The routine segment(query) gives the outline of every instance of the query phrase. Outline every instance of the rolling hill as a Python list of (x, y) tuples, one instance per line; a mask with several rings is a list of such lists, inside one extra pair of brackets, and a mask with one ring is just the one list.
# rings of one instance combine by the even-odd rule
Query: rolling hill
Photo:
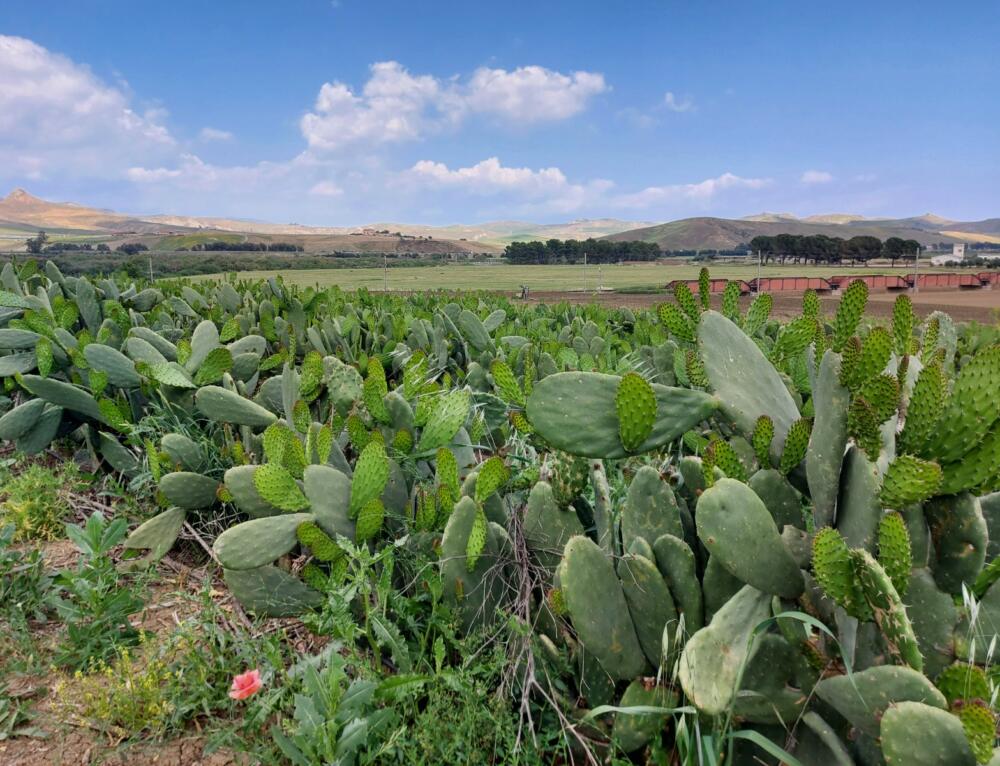
[(826, 235), (832, 237), (874, 236), (883, 240), (894, 236), (918, 241), (923, 245), (958, 242), (1000, 241), (1000, 218), (977, 222), (960, 223), (930, 215), (899, 219), (878, 219), (846, 214), (819, 215), (801, 219), (789, 214), (763, 213), (738, 220), (710, 217), (695, 217), (618, 233), (605, 238), (618, 241), (641, 240), (655, 243), (665, 250), (731, 249), (750, 242), (756, 235), (772, 236), (784, 233), (796, 235)]

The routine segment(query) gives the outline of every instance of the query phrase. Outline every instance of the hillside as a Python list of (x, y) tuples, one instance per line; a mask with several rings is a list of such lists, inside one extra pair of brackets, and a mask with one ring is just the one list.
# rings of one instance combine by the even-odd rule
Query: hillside
[(913, 239), (924, 245), (941, 242), (981, 241), (985, 238), (972, 232), (958, 230), (949, 222), (949, 232), (919, 228), (912, 223), (913, 219), (887, 220), (861, 220), (851, 219), (843, 223), (817, 223), (795, 218), (783, 218), (779, 220), (737, 220), (709, 217), (699, 217), (679, 220), (654, 226), (631, 230), (608, 236), (610, 240), (623, 241), (636, 239), (655, 243), (666, 250), (730, 249), (749, 242), (758, 235), (772, 236), (784, 233), (799, 235), (815, 235), (822, 234), (833, 237), (875, 236), (882, 240), (895, 236), (905, 239)]

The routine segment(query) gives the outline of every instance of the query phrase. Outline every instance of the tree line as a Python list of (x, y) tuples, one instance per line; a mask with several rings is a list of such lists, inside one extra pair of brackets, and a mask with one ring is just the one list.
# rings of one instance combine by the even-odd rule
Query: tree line
[(304, 246), (283, 242), (265, 243), (243, 242), (210, 241), (193, 245), (189, 248), (178, 248), (178, 251), (206, 251), (210, 252), (225, 251), (256, 252), (304, 252)]
[(921, 246), (916, 240), (891, 237), (884, 241), (872, 236), (857, 236), (847, 239), (822, 235), (803, 235), (780, 234), (773, 236), (758, 236), (752, 239), (749, 246), (752, 255), (760, 254), (764, 261), (793, 262), (838, 263), (848, 260), (854, 263), (865, 263), (875, 258), (888, 258), (894, 266), (896, 260), (914, 260)]
[(545, 242), (540, 241), (511, 243), (505, 247), (504, 255), (511, 264), (572, 264), (583, 263), (586, 256), (587, 263), (612, 263), (626, 261), (652, 261), (660, 257), (662, 253), (657, 244), (643, 241), (621, 241), (599, 240), (591, 238), (583, 241), (550, 239)]

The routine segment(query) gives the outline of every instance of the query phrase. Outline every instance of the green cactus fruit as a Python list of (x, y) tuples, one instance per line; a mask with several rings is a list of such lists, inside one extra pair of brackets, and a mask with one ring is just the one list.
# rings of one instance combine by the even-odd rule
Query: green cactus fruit
[(427, 489), (421, 486), (418, 486), (415, 493), (415, 503), (414, 524), (417, 531), (422, 532), (432, 531), (435, 527), (437, 522), (437, 514), (436, 497), (433, 491)]
[[(628, 454), (620, 438), (620, 425), (616, 404), (621, 377), (599, 373), (567, 372), (549, 375), (537, 383), (527, 402), (527, 414), (537, 433), (554, 448), (580, 456), (609, 459), (623, 457)], [(701, 391), (652, 384), (656, 402), (656, 415), (651, 434), (635, 451), (639, 452), (653, 449), (680, 437), (685, 432), (711, 415), (718, 408), (718, 399)], [(586, 418), (579, 417), (582, 412), (588, 413)]]
[(556, 501), (561, 508), (566, 508), (585, 491), (589, 483), (589, 465), (587, 459), (579, 457), (555, 450), (549, 453), (548, 461), (549, 481)]
[(915, 634), (905, 608), (891, 580), (883, 568), (867, 551), (859, 549), (851, 552), (855, 576), (871, 609), (876, 623), (885, 637), (888, 651), (891, 655), (917, 671), (923, 670), (923, 660)]
[(819, 318), (820, 312), (820, 301), (818, 295), (814, 289), (809, 289), (803, 294), (802, 305), (802, 316), (814, 319)]
[(702, 310), (686, 282), (678, 281), (674, 283), (674, 296), (678, 305), (687, 317), (693, 322), (697, 322)]
[(524, 408), (525, 402), (525, 397), (514, 374), (505, 361), (495, 360), (490, 368), (494, 384), (502, 399), (508, 404)]
[(172, 505), (187, 509), (194, 510), (208, 508), (216, 503), (216, 494), (219, 484), (218, 480), (197, 473), (187, 472), (175, 472), (163, 475), (159, 482), (159, 489)]
[(384, 491), (389, 478), (389, 465), (385, 450), (384, 445), (376, 441), (371, 441), (365, 448), (359, 457), (354, 469), (351, 488), (350, 509), (350, 517), (354, 517), (373, 500), (379, 497)]
[(955, 595), (962, 594), (963, 585), (973, 586), (985, 563), (988, 540), (988, 528), (982, 513), (979, 500), (968, 493), (935, 498), (924, 504), (924, 514), (930, 530), (934, 551), (931, 566), (935, 581), (943, 591)]
[(758, 346), (735, 325), (713, 310), (703, 314), (699, 329), (699, 348), (711, 385), (720, 401), (722, 412), (747, 436), (751, 436), (760, 415), (767, 415), (773, 420), (776, 442), (783, 443), (790, 427), (799, 417), (798, 409), (777, 371), (764, 355)]
[(746, 664), (757, 648), (753, 637), (758, 625), (770, 616), (770, 597), (747, 584), (726, 602), (714, 615), (710, 624), (694, 633), (685, 646), (679, 661), (679, 681), (689, 701), (703, 714), (709, 716), (720, 715), (729, 709), (737, 692), (738, 681)]
[(471, 409), (471, 393), (466, 389), (455, 389), (439, 397), (422, 431), (417, 448), (417, 452), (424, 452), (433, 451), (451, 442), (468, 417)]
[(645, 557), (627, 553), (618, 562), (618, 574), (638, 641), (645, 656), (652, 666), (669, 668), (673, 665), (672, 656), (664, 657), (663, 637), (666, 630), (671, 636), (676, 632), (678, 616), (669, 588), (653, 562)]
[(576, 535), (567, 543), (559, 570), (559, 581), (576, 632), (587, 651), (595, 656), (605, 671), (615, 678), (623, 680), (634, 678), (646, 668), (646, 661), (639, 643), (621, 584), (615, 574), (614, 567), (604, 551), (588, 538)]
[(218, 386), (209, 385), (199, 388), (195, 396), (196, 405), (200, 413), (211, 420), (256, 428), (265, 428), (276, 420), (275, 414), (237, 393)]
[(940, 336), (940, 317), (932, 315), (928, 320), (925, 326), (921, 346), (921, 361), (926, 365), (933, 357), (938, 349), (938, 344)]
[(724, 316), (734, 322), (738, 321), (739, 315), (739, 304), (740, 290), (738, 282), (727, 281), (726, 285), (723, 292), (721, 312)]
[(978, 701), (957, 704), (953, 711), (960, 720), (973, 753), (979, 763), (986, 764), (991, 761), (994, 751), (994, 745), (996, 738), (996, 717), (986, 702)]
[(770, 454), (771, 446), (774, 436), (774, 424), (770, 417), (766, 415), (761, 415), (756, 420), (752, 435), (752, 443), (755, 455), (760, 466), (765, 469), (771, 467), (771, 459)]
[(879, 427), (880, 423), (875, 409), (862, 397), (856, 396), (852, 401), (848, 409), (847, 428), (849, 434), (872, 461), (876, 461), (881, 450), (882, 442)]
[(862, 281), (857, 280), (851, 282), (844, 291), (834, 319), (832, 346), (834, 350), (839, 352), (854, 334), (865, 309), (868, 298), (868, 285)]
[(850, 615), (860, 620), (871, 620), (871, 612), (859, 583), (856, 578), (850, 550), (840, 533), (831, 527), (826, 527), (816, 534), (813, 543), (813, 570), (816, 580), (826, 596), (842, 607)]
[(297, 432), (304, 435), (308, 433), (312, 420), (312, 415), (308, 405), (303, 399), (297, 399), (294, 403), (292, 413), (291, 422)]
[(479, 466), (475, 490), (475, 498), (477, 503), (482, 504), (505, 484), (509, 478), (509, 471), (500, 456), (493, 456)]
[(457, 462), (454, 453), (446, 448), (443, 447), (437, 450), (436, 457), (436, 483), (440, 486), (447, 486), (456, 500), (461, 494), (461, 486), (459, 480), (459, 474)]
[(398, 430), (393, 438), (392, 446), (395, 451), (404, 455), (409, 454), (412, 450), (414, 442), (412, 434), (406, 430)]
[(961, 721), (950, 713), (919, 702), (906, 701), (892, 704), (881, 718), (880, 731), (883, 754), (887, 766), (939, 766), (944, 763), (950, 766), (976, 766), (976, 758), (971, 748)]
[(897, 438), (897, 446), (900, 451), (921, 454), (939, 419), (943, 408), (946, 395), (946, 380), (940, 364), (932, 363), (922, 368), (919, 373), (907, 406), (903, 430)]
[(942, 483), (942, 471), (939, 464), (904, 454), (896, 457), (889, 465), (882, 483), (880, 498), (883, 505), (888, 508), (899, 509), (912, 504), (921, 502), (935, 495)]
[(659, 305), (657, 310), (660, 321), (672, 335), (682, 341), (691, 342), (695, 341), (695, 328), (689, 316), (675, 305), (663, 303)]
[(868, 736), (878, 737), (881, 718), (890, 705), (901, 702), (918, 702), (943, 711), (947, 706), (946, 699), (923, 674), (905, 666), (885, 665), (870, 668), (847, 675), (837, 675), (824, 678), (816, 685), (815, 690), (818, 697), (833, 708), (852, 725)]
[(525, 435), (529, 435), (534, 433), (534, 429), (524, 412), (518, 411), (513, 411), (509, 413), (511, 425), (519, 432)]
[(325, 373), (325, 367), (322, 355), (317, 350), (312, 350), (304, 355), (300, 370), (300, 391), (303, 398), (308, 402), (313, 401), (319, 393)]
[(370, 440), (370, 435), (361, 418), (357, 414), (352, 414), (347, 418), (346, 425), (349, 440), (354, 450), (360, 454), (368, 444)]
[(363, 505), (357, 513), (355, 538), (358, 543), (374, 539), (382, 529), (385, 515), (385, 508), (380, 498), (375, 497)]
[(388, 391), (385, 373), (377, 358), (369, 359), (368, 374), (364, 381), (362, 397), (365, 405), (372, 418), (381, 423), (389, 423), (390, 419), (384, 403), (384, 398)]
[(291, 473), (279, 465), (269, 463), (255, 468), (253, 475), (253, 484), (260, 497), (266, 502), (285, 511), (300, 511), (309, 507), (309, 503)]
[(748, 308), (743, 324), (743, 328), (747, 336), (752, 337), (764, 326), (768, 319), (773, 305), (773, 297), (768, 293), (760, 293), (754, 299)]
[(970, 663), (960, 662), (955, 662), (940, 673), (934, 682), (950, 707), (957, 701), (970, 701), (977, 700), (990, 701), (992, 697), (990, 684), (983, 669)]
[(584, 530), (576, 514), (571, 511), (565, 511), (557, 503), (554, 492), (548, 483), (539, 481), (530, 490), (524, 517), (524, 534), (526, 543), (540, 564), (552, 572), (560, 561), (561, 553), (569, 539), (575, 535), (582, 535)]
[(892, 338), (887, 330), (882, 327), (874, 327), (864, 339), (861, 352), (852, 371), (852, 382), (847, 386), (853, 390), (861, 388), (868, 381), (885, 371), (892, 353)]
[(710, 384), (705, 372), (704, 364), (702, 362), (696, 351), (692, 349), (688, 349), (685, 354), (685, 368), (687, 377), (691, 385), (700, 388), (708, 388)]
[[(744, 483), (748, 480), (747, 472), (732, 446), (724, 440), (718, 439), (711, 442), (706, 451), (711, 450), (711, 465), (718, 468), (728, 477)], [(706, 484), (710, 477), (706, 474)]]
[(856, 335), (849, 338), (840, 351), (841, 362), (839, 376), (839, 381), (841, 385), (847, 388), (856, 388), (857, 380), (859, 376), (858, 369), (860, 362), (862, 351), (862, 344), (860, 339)]
[(323, 594), (309, 587), (295, 576), (275, 566), (267, 565), (256, 569), (240, 570), (225, 569), (223, 574), (227, 588), (242, 605), (251, 612), (272, 617), (298, 617), (309, 610), (320, 606), (324, 600)]
[(627, 496), (620, 515), (621, 534), (624, 547), (628, 549), (634, 540), (643, 539), (651, 546), (661, 535), (668, 534), (682, 538), (683, 532), (678, 504), (669, 483), (663, 480), (657, 470), (649, 466), (643, 466), (636, 473), (629, 485)]
[(891, 513), (884, 516), (878, 526), (878, 561), (885, 570), (900, 597), (905, 596), (909, 584), (910, 573), (913, 565), (913, 560), (909, 535), (905, 522), (899, 513)]
[(652, 432), (657, 413), (657, 401), (651, 385), (636, 372), (628, 372), (621, 379), (616, 392), (615, 402), (619, 423), (619, 433), (623, 447), (628, 452), (635, 452), (649, 437)]
[(805, 458), (808, 447), (811, 430), (811, 422), (806, 419), (798, 419), (791, 424), (786, 437), (782, 451), (780, 462), (780, 472), (786, 475), (792, 472)]
[(912, 301), (907, 294), (899, 294), (895, 300), (892, 317), (892, 333), (894, 341), (894, 349), (896, 354), (901, 357), (909, 355), (915, 320)]
[[(724, 478), (703, 493), (699, 499), (696, 517), (698, 537), (710, 552), (730, 574), (764, 592), (786, 598), (795, 598), (803, 592), (804, 584), (800, 570), (784, 545), (773, 519), (760, 499), (748, 486), (732, 479)], [(748, 540), (754, 541), (752, 546), (747, 545)]]
[(994, 346), (979, 353), (962, 367), (952, 387), (951, 394), (941, 412), (940, 417), (923, 450), (922, 456), (934, 458), (943, 464), (958, 461), (964, 456), (972, 457), (977, 447), (987, 436), (1000, 417), (1000, 346)]
[(304, 513), (294, 513), (249, 520), (228, 528), (215, 541), (212, 547), (216, 558), (223, 567), (230, 570), (243, 570), (254, 569), (271, 563), (292, 550), (298, 542), (297, 531), (298, 527), (313, 520), (312, 514)]
[(343, 555), (343, 551), (332, 538), (327, 535), (315, 522), (311, 521), (299, 525), (295, 532), (299, 543), (308, 548), (314, 558), (322, 562), (331, 562), (337, 560)]
[(875, 418), (878, 423), (883, 423), (895, 414), (899, 406), (900, 390), (899, 382), (894, 375), (882, 374), (872, 378), (860, 388), (859, 395), (870, 404), (875, 414)]
[(311, 588), (321, 593), (325, 593), (329, 589), (330, 583), (330, 576), (325, 573), (320, 567), (313, 563), (309, 563), (302, 569), (301, 574), (302, 580)]
[(710, 308), (711, 284), (710, 275), (709, 271), (706, 267), (702, 267), (699, 272), (699, 276), (698, 280), (699, 286), (699, 294), (700, 308), (704, 310)]
[(53, 346), (51, 341), (46, 338), (39, 338), (35, 346), (35, 354), (37, 370), (39, 374), (42, 378), (46, 378), (52, 371), (54, 363)]

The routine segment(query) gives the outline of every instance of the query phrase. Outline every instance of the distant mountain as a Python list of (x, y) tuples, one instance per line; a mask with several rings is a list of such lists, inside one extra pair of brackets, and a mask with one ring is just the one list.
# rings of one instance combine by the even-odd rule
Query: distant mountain
[[(736, 220), (710, 217), (695, 217), (627, 231), (612, 235), (606, 238), (619, 241), (638, 240), (654, 242), (665, 250), (730, 249), (749, 242), (758, 235), (772, 236), (784, 233), (798, 235), (815, 235), (822, 234), (833, 237), (874, 236), (883, 240), (894, 236), (918, 241), (925, 245), (940, 242), (979, 241), (992, 241), (992, 235), (971, 228), (964, 230), (958, 227), (992, 226), (989, 221), (967, 224), (945, 223), (947, 231), (929, 228), (926, 215), (918, 218), (877, 220), (845, 215), (828, 216), (815, 216), (805, 220), (791, 217), (776, 220), (774, 214), (767, 214), (767, 220), (759, 220), (762, 216)], [(828, 218), (841, 219), (844, 222), (817, 222)]]
[(0, 202), (0, 240), (20, 247), (26, 233), (42, 229), (59, 236), (106, 242), (141, 241), (153, 249), (170, 250), (216, 239), (259, 242), (284, 241), (302, 245), (307, 251), (376, 252), (501, 252), (505, 245), (515, 241), (598, 238), (651, 241), (668, 250), (729, 249), (747, 243), (757, 235), (796, 234), (824, 234), (835, 237), (869, 235), (884, 239), (893, 236), (929, 243), (987, 241), (1000, 243), (1000, 218), (962, 223), (931, 214), (898, 219), (872, 218), (846, 212), (800, 217), (790, 213), (765, 212), (739, 219), (698, 217), (657, 224), (610, 219), (583, 219), (562, 223), (540, 224), (514, 220), (434, 226), (382, 222), (355, 227), (319, 227), (214, 217), (165, 215), (130, 215), (71, 203), (45, 201), (17, 188)]
[[(171, 236), (187, 239), (194, 236), (201, 241), (223, 234), (235, 234), (256, 240), (276, 237), (302, 244), (309, 250), (336, 248), (347, 251), (372, 252), (372, 246), (385, 247), (388, 240), (403, 237), (403, 245), (390, 247), (390, 252), (405, 251), (408, 246), (421, 238), (454, 243), (454, 251), (499, 252), (508, 242), (541, 239), (577, 239), (598, 238), (651, 224), (647, 222), (626, 221), (614, 219), (583, 219), (564, 223), (538, 224), (520, 221), (498, 221), (468, 225), (431, 226), (384, 222), (352, 227), (320, 227), (289, 223), (283, 224), (218, 217), (168, 215), (129, 215), (75, 204), (42, 200), (21, 189), (16, 189), (0, 202), (0, 227), (18, 231), (44, 229), (50, 232), (116, 236), (140, 235), (164, 237), (153, 243), (167, 247), (174, 245)], [(447, 245), (438, 250), (452, 251)]]

